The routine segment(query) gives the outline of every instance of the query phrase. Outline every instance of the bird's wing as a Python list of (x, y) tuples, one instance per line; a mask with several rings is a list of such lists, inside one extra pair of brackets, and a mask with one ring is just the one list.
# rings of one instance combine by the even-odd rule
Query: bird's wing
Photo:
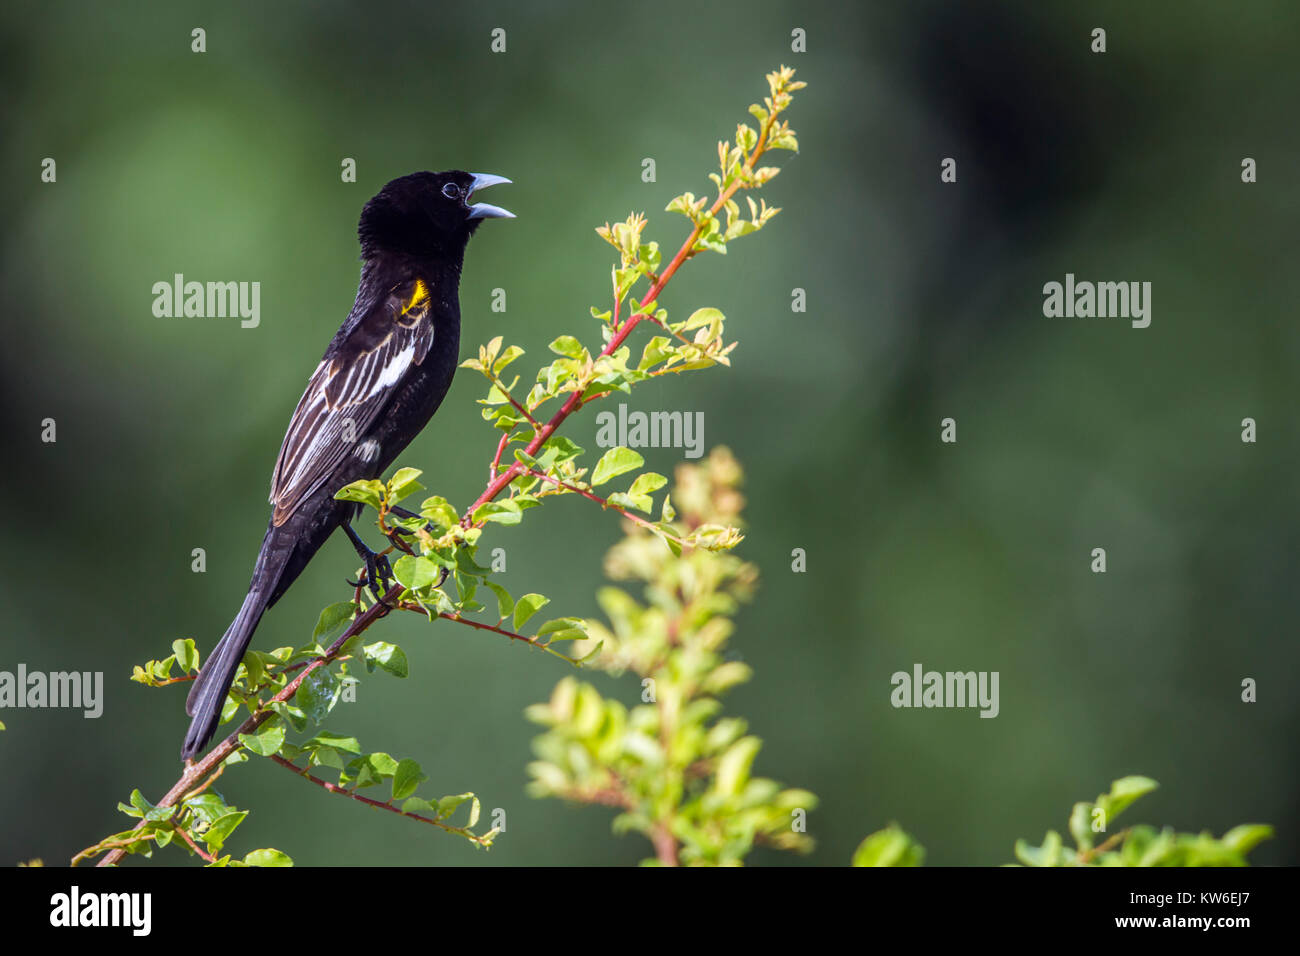
[(349, 454), (367, 454), (358, 442), (378, 417), (411, 367), (422, 363), (434, 339), (433, 323), (429, 319), (429, 289), (422, 280), (417, 279), (399, 284), (362, 315), (315, 370), (291, 420), (274, 469), (270, 494), (274, 526), (282, 525), (303, 501), (313, 494)]

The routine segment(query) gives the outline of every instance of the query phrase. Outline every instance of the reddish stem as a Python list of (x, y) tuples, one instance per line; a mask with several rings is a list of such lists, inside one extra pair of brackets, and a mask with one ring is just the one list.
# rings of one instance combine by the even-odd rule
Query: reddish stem
[(508, 443), (510, 436), (510, 432), (505, 432), (502, 437), (490, 466), (490, 481), (495, 479), (497, 475), (501, 457)]
[[(239, 735), (251, 733), (275, 713), (268, 708), (262, 708), (243, 722), (240, 726), (198, 762), (188, 762), (180, 778), (159, 802), (157, 806), (171, 806), (189, 792), (195, 785), (221, 766), (224, 760), (240, 747)], [(312, 661), (271, 700), (285, 703), (291, 699), (304, 679), (314, 670), (333, 661), (344, 644), (390, 612), (391, 602), (395, 602), (405, 589), (400, 585), (395, 585), (384, 597), (384, 601), (374, 605), (361, 614), (344, 633), (331, 644), (325, 655)], [(117, 848), (102, 858), (97, 865), (101, 867), (116, 865), (125, 855), (125, 849)], [(146, 824), (142, 819), (132, 830), (139, 830)]]
[(619, 505), (611, 503), (606, 499), (590, 491), (568, 483), (532, 469), (521, 471), (521, 475), (536, 478), (579, 495), (599, 504), (605, 509), (614, 510), (626, 519), (652, 530), (659, 534), (665, 534), (685, 547), (685, 542), (675, 536), (665, 532), (654, 523), (631, 512)]
[[(701, 227), (695, 223), (690, 234), (669, 263), (654, 280), (641, 302), (647, 304), (657, 301), (660, 294), (684, 262), (694, 254), (694, 246), (700, 235)], [(526, 455), (534, 456), (545, 442), (572, 413), (583, 404), (580, 390), (575, 390), (548, 422), (534, 433), (534, 437), (525, 448)], [(462, 520), (463, 527), (470, 528), (473, 523), (472, 514), (482, 505), (495, 499), (524, 469), (517, 460), (504, 472), (499, 474), (467, 510)], [(651, 317), (642, 311), (631, 316), (615, 333), (599, 354), (601, 358), (611, 355), (620, 347), (641, 319)], [(745, 164), (750, 169), (764, 151), (770, 126), (775, 117), (775, 112), (761, 130), (759, 140)], [(714, 216), (742, 186), (738, 177), (711, 205), (709, 215)]]
[[(278, 764), (329, 792), (347, 797), (375, 808), (388, 811), (438, 827), (446, 831), (462, 834), (469, 833), (465, 829), (451, 826), (435, 819), (418, 814), (404, 812), (390, 802), (384, 802), (366, 797), (317, 777), (278, 754), (272, 754), (271, 759)], [(476, 838), (476, 842), (481, 842)]]

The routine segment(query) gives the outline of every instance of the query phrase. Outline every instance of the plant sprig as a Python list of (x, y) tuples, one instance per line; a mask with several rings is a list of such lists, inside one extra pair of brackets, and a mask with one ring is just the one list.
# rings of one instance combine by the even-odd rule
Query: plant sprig
[[(599, 641), (572, 656), (551, 645), (588, 639), (585, 622), (570, 615), (546, 620), (526, 634), (524, 627), (550, 599), (535, 592), (513, 597), (476, 558), (480, 538), (490, 525), (517, 526), (526, 511), (556, 494), (579, 494), (657, 536), (675, 558), (694, 551), (726, 551), (742, 539), (732, 526), (678, 527), (666, 496), (657, 523), (644, 518), (667, 479), (650, 471), (635, 475), (627, 489), (602, 496), (590, 490), (645, 463), (631, 448), (610, 449), (590, 471), (579, 461), (585, 451), (556, 432), (572, 414), (590, 402), (652, 378), (728, 364), (735, 344), (723, 341), (724, 317), (718, 309), (698, 309), (676, 324), (655, 302), (685, 261), (707, 248), (724, 253), (727, 242), (761, 229), (779, 210), (749, 201), (750, 218), (742, 220), (732, 198), (739, 189), (760, 189), (777, 171), (755, 164), (770, 149), (798, 149), (793, 130), (779, 117), (803, 83), (793, 81), (794, 71), (785, 67), (767, 76), (770, 95), (749, 110), (760, 121), (757, 132), (739, 124), (735, 144), (720, 143), (717, 199), (708, 209), (691, 207), (691, 233), (663, 268), (657, 241), (642, 241), (646, 219), (635, 214), (625, 223), (596, 230), (620, 248), (620, 262), (613, 267), (613, 309), (602, 317), (603, 346), (594, 355), (572, 335), (561, 335), (550, 344), (556, 358), (539, 369), (526, 394), (518, 394), (519, 376), (506, 380), (506, 369), (525, 353), (494, 338), (461, 366), (481, 372), (489, 383), (482, 416), (500, 431), (485, 490), (462, 512), (442, 496), (428, 497), (413, 518), (397, 504), (421, 489), (418, 469), (400, 468), (389, 481), (356, 481), (335, 495), (375, 510), (378, 528), (394, 542), (383, 554), (400, 553), (392, 567), (396, 583), (372, 603), (358, 586), (348, 600), (323, 609), (313, 640), (303, 647), (247, 652), (222, 712), (223, 723), (244, 707), (250, 716), (200, 760), (191, 764), (157, 805), (122, 804), (138, 821), (132, 830), (108, 838), (78, 855), (74, 863), (102, 853), (101, 866), (175, 842), (214, 866), (231, 861), (211, 842), (188, 821), (199, 819), (184, 802), (199, 793), (207, 801), (222, 800), (210, 785), (226, 767), (259, 755), (330, 792), (431, 823), (478, 846), (489, 846), (496, 832), (475, 833), (479, 801), (472, 793), (434, 799), (409, 795), (408, 784), (425, 776), (414, 761), (362, 751), (352, 738), (320, 732), (303, 743), (290, 743), (288, 731), (301, 733), (329, 718), (346, 686), (357, 679), (354, 663), (405, 677), (406, 657), (399, 647), (382, 641), (361, 647), (360, 635), (395, 608), (444, 619), (530, 645), (580, 667), (600, 651)], [(155, 688), (193, 679), (200, 663), (195, 646), (189, 641), (176, 641), (171, 657), (136, 668), (133, 679)], [(651, 338), (634, 365), (626, 339), (643, 320), (671, 334)], [(449, 825), (446, 812), (468, 801), (473, 805), (469, 824)], [(393, 795), (386, 801), (360, 795), (357, 788), (390, 783)], [(222, 842), (244, 817), (223, 802), (228, 829), (216, 832)], [(622, 320), (618, 316), (636, 286), (643, 281), (649, 285)], [(321, 778), (318, 767), (338, 772), (337, 784)], [(477, 596), (490, 591), (496, 617)], [(544, 422), (539, 413), (552, 402), (559, 405)], [(326, 647), (327, 636), (341, 627), (344, 632)], [(283, 854), (250, 859), (289, 861)], [(725, 209), (725, 229), (715, 218)], [(667, 209), (680, 211), (679, 196)]]

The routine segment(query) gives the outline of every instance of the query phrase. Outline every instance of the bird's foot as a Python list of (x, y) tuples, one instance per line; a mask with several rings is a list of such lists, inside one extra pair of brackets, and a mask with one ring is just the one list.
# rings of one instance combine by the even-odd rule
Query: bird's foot
[(377, 602), (384, 603), (384, 595), (389, 589), (395, 579), (388, 559), (385, 554), (367, 550), (363, 556), (366, 567), (365, 574), (357, 581), (346, 580), (348, 584), (357, 588), (368, 588)]

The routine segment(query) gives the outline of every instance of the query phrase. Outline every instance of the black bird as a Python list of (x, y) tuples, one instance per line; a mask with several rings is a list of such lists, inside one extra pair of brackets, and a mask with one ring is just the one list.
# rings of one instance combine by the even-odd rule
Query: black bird
[(326, 350), (294, 412), (274, 468), (270, 496), (273, 512), (242, 607), (198, 675), (185, 704), (192, 719), (181, 754), (187, 761), (207, 745), (216, 728), (229, 687), (263, 613), (282, 596), (334, 530), (342, 526), (367, 566), (366, 584), (377, 594), (390, 575), (386, 560), (372, 552), (350, 526), (360, 506), (333, 498), (339, 489), (356, 480), (377, 477), (424, 427), (445, 397), (458, 363), (460, 322), (458, 286), (466, 244), (484, 218), (513, 218), (513, 214), (497, 206), (469, 201), (475, 190), (511, 181), (500, 176), (451, 171), (416, 173), (390, 181), (362, 210), (358, 230), (363, 264), (355, 304)]

